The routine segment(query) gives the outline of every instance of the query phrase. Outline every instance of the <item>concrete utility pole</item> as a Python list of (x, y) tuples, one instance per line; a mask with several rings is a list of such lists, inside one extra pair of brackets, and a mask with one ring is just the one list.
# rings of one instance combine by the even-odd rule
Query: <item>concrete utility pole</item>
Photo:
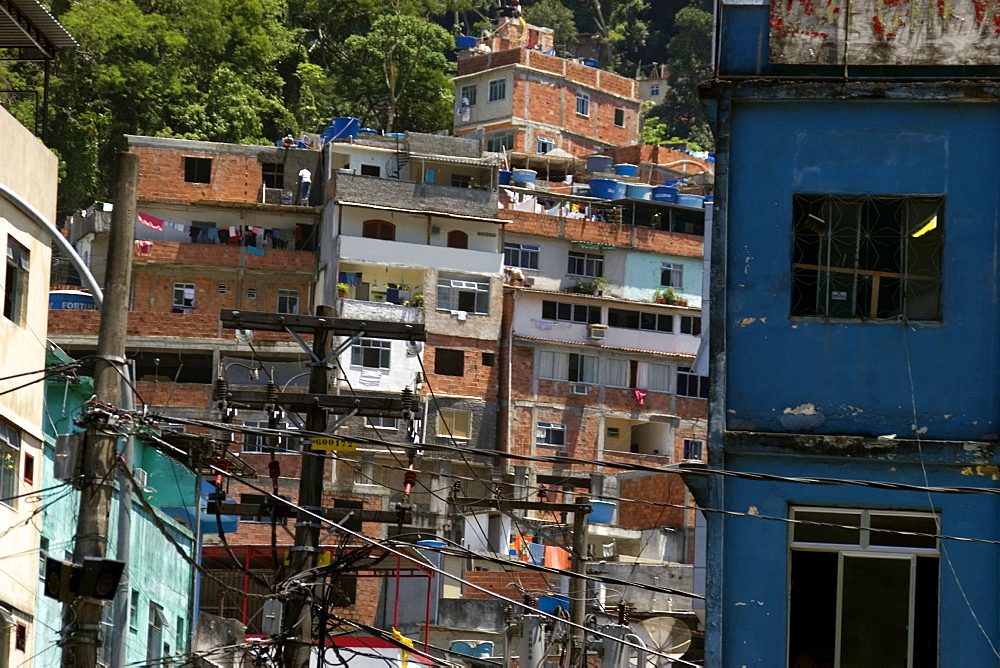
[[(97, 403), (117, 407), (121, 404), (121, 383), (125, 365), (125, 348), (136, 212), (136, 194), (139, 166), (139, 155), (119, 152), (115, 205), (112, 217), (107, 268), (105, 278), (105, 296), (101, 316), (95, 372), (95, 395)], [(85, 557), (104, 558), (106, 554), (110, 504), (114, 480), (112, 473), (116, 456), (117, 428), (107, 414), (90, 414), (82, 468), (83, 482), (74, 551), (74, 562), (81, 563)], [(64, 606), (64, 628), (63, 665), (72, 668), (91, 668), (97, 665), (97, 651), (101, 644), (101, 618), (103, 602), (93, 598), (77, 597), (72, 604)]]
[[(581, 578), (571, 578), (569, 585), (570, 621), (579, 626), (570, 628), (570, 668), (582, 668), (586, 663), (586, 643), (585, 630), (581, 627), (585, 624), (586, 612), (586, 581)], [(573, 549), (571, 555), (571, 573), (584, 574), (586, 566), (586, 543), (588, 520), (588, 514), (591, 508), (588, 497), (577, 497), (576, 502), (578, 508), (573, 514)]]
[[(313, 633), (312, 596), (303, 591), (290, 603), (286, 620), (286, 629), (289, 639), (284, 652), (284, 667), (289, 668), (308, 668), (314, 640)], [(295, 542), (290, 551), (291, 573), (299, 573), (316, 565), (321, 524), (316, 518), (300, 513), (296, 523)], [(303, 456), (298, 503), (304, 510), (316, 513), (322, 513), (322, 483), (325, 460), (318, 456)], [(313, 361), (310, 376), (309, 393), (315, 395), (329, 394), (331, 365), (337, 362), (325, 361), (332, 348), (333, 334), (327, 329), (318, 328), (314, 334), (313, 350), (316, 357), (323, 362)], [(324, 432), (327, 427), (327, 411), (319, 405), (313, 405), (307, 411), (306, 429), (313, 432)], [(322, 318), (332, 318), (337, 315), (333, 306), (319, 305), (316, 315)]]

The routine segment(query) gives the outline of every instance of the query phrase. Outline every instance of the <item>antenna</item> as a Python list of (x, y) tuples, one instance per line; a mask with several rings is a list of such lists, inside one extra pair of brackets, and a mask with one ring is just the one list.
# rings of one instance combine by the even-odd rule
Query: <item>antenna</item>
[[(691, 630), (684, 621), (673, 617), (661, 616), (647, 619), (638, 624), (649, 635), (651, 649), (668, 655), (673, 659), (680, 659), (690, 647), (692, 636)], [(658, 657), (651, 657), (650, 660), (657, 661)]]

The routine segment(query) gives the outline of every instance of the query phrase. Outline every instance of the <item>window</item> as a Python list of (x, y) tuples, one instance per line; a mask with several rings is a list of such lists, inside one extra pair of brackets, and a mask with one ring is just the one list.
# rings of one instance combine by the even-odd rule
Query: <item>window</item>
[(488, 85), (489, 89), (489, 101), (491, 102), (505, 99), (506, 95), (506, 80), (504, 79), (491, 80)]
[(680, 333), (684, 334), (688, 334), (696, 336), (700, 336), (701, 332), (701, 318), (698, 316), (686, 316), (682, 315), (680, 318)]
[(623, 388), (631, 386), (630, 381), (630, 365), (628, 359), (609, 358), (605, 360), (605, 375), (604, 382), (606, 386)]
[(25, 483), (29, 485), (32, 485), (34, 481), (34, 457), (26, 452), (24, 456), (22, 477)]
[(176, 619), (176, 643), (178, 652), (183, 653), (186, 646), (187, 640), (185, 633), (185, 621), (183, 617), (179, 616)]
[(513, 150), (514, 144), (514, 137), (513, 132), (508, 131), (494, 134), (487, 136), (486, 141), (486, 150), (492, 152), (500, 152)]
[(837, 659), (839, 666), (909, 666), (913, 668), (935, 668), (938, 664), (939, 571), (938, 518), (932, 514), (841, 508), (794, 507), (790, 509), (790, 578), (788, 604), (789, 666), (801, 655), (814, 656), (823, 664)]
[(363, 222), (362, 231), (362, 237), (370, 238), (394, 241), (396, 228), (394, 224), (387, 221), (379, 220), (368, 220)]
[(280, 189), (284, 188), (284, 163), (262, 163), (262, 176), (264, 187), (269, 188)]
[(368, 428), (388, 430), (397, 430), (397, 418), (393, 417), (387, 417), (371, 416), (366, 418), (365, 426)]
[(472, 181), (470, 175), (458, 174), (451, 174), (451, 185), (454, 187), (458, 187), (467, 188), (471, 187)]
[(139, 591), (135, 589), (132, 589), (130, 595), (129, 620), (129, 625), (132, 630), (137, 630), (139, 597)]
[(590, 95), (586, 93), (577, 93), (576, 100), (576, 113), (585, 116), (589, 116), (590, 104)]
[(873, 196), (841, 197), (797, 194), (793, 196), (792, 315), (834, 318), (870, 319), (891, 319), (903, 316), (912, 320), (935, 320), (940, 318), (941, 259), (943, 240), (943, 196)]
[(598, 356), (542, 350), (538, 352), (536, 376), (540, 379), (556, 380), (593, 384), (598, 383)]
[(437, 310), (461, 311), (484, 315), (489, 313), (489, 284), (457, 279), (439, 278), (437, 290)]
[(453, 230), (448, 232), (447, 239), (447, 246), (451, 248), (468, 249), (468, 235), (466, 232), (459, 230)]
[(15, 651), (26, 652), (27, 648), (27, 626), (21, 623), (17, 623), (15, 629)]
[(665, 364), (655, 363), (648, 363), (646, 366), (646, 389), (658, 392), (670, 392), (670, 366)]
[(703, 440), (695, 439), (683, 439), (683, 460), (702, 461)]
[(299, 295), (298, 290), (278, 289), (277, 312), (283, 314), (299, 314)]
[(614, 111), (614, 125), (617, 127), (625, 127), (625, 110), (617, 107)]
[(211, 183), (211, 172), (212, 158), (185, 157), (185, 182), (205, 184)]
[(595, 306), (547, 301), (542, 301), (542, 315), (544, 319), (587, 324), (601, 324), (601, 307)]
[(362, 164), (360, 167), (360, 174), (366, 176), (377, 177), (381, 177), (381, 170), (380, 166), (376, 165), (372, 165)]
[(676, 394), (680, 396), (708, 399), (709, 389), (709, 378), (692, 373), (690, 367), (678, 367), (677, 374), (677, 389)]
[(504, 265), (510, 267), (517, 267), (531, 269), (538, 269), (539, 252), (540, 246), (514, 243), (504, 243)]
[(155, 661), (161, 658), (163, 634), (163, 627), (165, 623), (163, 616), (163, 609), (158, 605), (151, 602), (149, 606), (147, 636), (146, 657), (147, 661)]
[(460, 102), (463, 97), (469, 106), (473, 106), (476, 104), (477, 92), (477, 85), (468, 85), (466, 86), (462, 86), (460, 90)]
[(661, 269), (660, 286), (666, 286), (683, 289), (683, 265), (675, 263), (661, 263)]
[(439, 410), (438, 431), (437, 435), (440, 437), (452, 437), (458, 439), (468, 439), (471, 431), (470, 425), (471, 419), (471, 415), (469, 411), (446, 409)]
[(382, 340), (362, 338), (355, 344), (351, 347), (352, 355), (352, 365), (380, 369), (387, 369), (390, 367), (391, 353), (391, 342)]
[(495, 353), (491, 352), (482, 352), (482, 365), (484, 366), (491, 367), (495, 365)]
[(435, 352), (435, 366), (434, 373), (439, 375), (464, 376), (464, 351), (441, 348), (437, 348)]
[(544, 154), (552, 151), (555, 147), (554, 140), (544, 137), (538, 137), (536, 140), (536, 152), (540, 154)]
[(16, 501), (13, 497), (17, 496), (18, 482), (18, 468), (20, 456), (20, 432), (12, 425), (0, 419), (0, 502), (12, 507), (16, 507)]
[(186, 283), (173, 283), (173, 298), (172, 313), (192, 313), (195, 305), (195, 285)]
[(48, 537), (44, 536), (40, 536), (39, 547), (39, 577), (44, 579), (46, 575), (47, 563), (47, 559), (49, 555), (49, 546), (50, 542)]
[(5, 281), (3, 285), (4, 297), (4, 304), (3, 311), (4, 317), (19, 325), (23, 324), (25, 320), (30, 259), (29, 250), (14, 240), (8, 237), (6, 253), (6, 262)]
[(574, 353), (570, 353), (568, 357), (568, 374), (567, 381), (594, 384), (598, 381), (598, 356), (585, 355)]
[(649, 90), (649, 94), (651, 97), (655, 97), (659, 96), (660, 92), (660, 86), (657, 84), (651, 84)]
[(256, 294), (256, 289), (254, 288), (247, 288), (246, 293), (246, 298), (249, 300), (255, 300), (257, 295)]
[(370, 452), (362, 452), (354, 470), (354, 485), (371, 485), (378, 484), (374, 477), (374, 453)]
[(623, 309), (609, 308), (608, 315), (608, 326), (613, 327), (672, 333), (674, 316), (670, 314), (635, 311)]
[(562, 447), (566, 446), (566, 428), (565, 424), (542, 422), (536, 423), (536, 444), (543, 445)]
[(218, 294), (226, 294), (228, 291), (228, 287), (226, 283), (219, 283), (218, 286)]
[(591, 277), (598, 277), (603, 276), (603, 255), (583, 252), (570, 251), (568, 258), (568, 268), (567, 273), (571, 275)]

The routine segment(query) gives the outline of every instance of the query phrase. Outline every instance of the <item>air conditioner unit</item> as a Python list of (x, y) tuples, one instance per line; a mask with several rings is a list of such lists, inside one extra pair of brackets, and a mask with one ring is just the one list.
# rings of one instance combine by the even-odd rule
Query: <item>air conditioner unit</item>
[(526, 276), (524, 279), (524, 284), (526, 287), (530, 287), (534, 286), (535, 282), (535, 277), (531, 276)]
[(589, 385), (580, 383), (575, 384), (571, 384), (569, 389), (571, 394), (578, 395), (587, 395), (589, 392)]
[(607, 325), (592, 324), (588, 325), (587, 338), (591, 340), (604, 340), (606, 337)]
[(148, 486), (148, 473), (145, 469), (139, 468), (135, 468), (133, 472), (136, 481), (139, 487), (145, 490)]

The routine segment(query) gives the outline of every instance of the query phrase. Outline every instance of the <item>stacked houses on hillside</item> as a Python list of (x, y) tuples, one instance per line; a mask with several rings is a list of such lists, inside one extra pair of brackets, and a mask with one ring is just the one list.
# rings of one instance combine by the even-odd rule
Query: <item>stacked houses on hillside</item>
[[(336, 426), (339, 437), (359, 440), (358, 450), (325, 460), (323, 506), (388, 511), (408, 501), (405, 523), (366, 521), (358, 527), (371, 537), (447, 538), (486, 556), (560, 564), (567, 558), (565, 520), (536, 510), (511, 514), (451, 502), (453, 497), (570, 500), (582, 493), (612, 506), (605, 523), (591, 522), (587, 541), (594, 571), (692, 590), (694, 517), (688, 492), (673, 473), (621, 472), (599, 462), (661, 466), (703, 458), (708, 380), (693, 370), (700, 345), (704, 208), (642, 198), (597, 199), (576, 186), (589, 177), (583, 158), (598, 149), (636, 159), (638, 174), (657, 183), (687, 176), (692, 193), (707, 194), (712, 165), (679, 153), (635, 147), (638, 104), (636, 82), (523, 45), (514, 25), (504, 24), (490, 54), (463, 56), (455, 91), (475, 112), (460, 109), (454, 135), (364, 134), (348, 120), (336, 119), (325, 139), (290, 147), (255, 147), (129, 136), (129, 148), (141, 158), (128, 350), (136, 365), (136, 388), (153, 411), (185, 418), (223, 420), (250, 427), (266, 426), (275, 416), (248, 406), (221, 406), (217, 388), (306, 390), (309, 357), (288, 334), (223, 329), (219, 309), (306, 315), (322, 304), (334, 305), (340, 318), (424, 325), (426, 342), (391, 341), (366, 336), (350, 341), (340, 354), (335, 392), (358, 397), (416, 395), (416, 419), (351, 417)], [(240, 621), (249, 635), (269, 633), (261, 599), (238, 594), (265, 594), (294, 531), (294, 520), (260, 515), (203, 538), (202, 563), (214, 577), (201, 583), (201, 613)], [(433, 610), (398, 609), (396, 589), (378, 577), (344, 578), (338, 608), (361, 621), (432, 633), (437, 645), (474, 637), (500, 646), (506, 622), (496, 601), (476, 600), (472, 590), (437, 576), (403, 584), (397, 595), (433, 599)], [(266, 482), (273, 471), (279, 494), (297, 501), (302, 459), (297, 416), (284, 413), (276, 423), (288, 432), (280, 438), (236, 433), (229, 447)], [(446, 570), (509, 597), (518, 587), (565, 606), (565, 582), (542, 576), (515, 583), (506, 566), (443, 560)], [(588, 595), (590, 610), (602, 615), (624, 597), (641, 616), (666, 613), (698, 626), (691, 598), (594, 588)], [(51, 337), (74, 357), (90, 353), (96, 344), (96, 313), (51, 311)], [(105, 256), (109, 213), (98, 205), (71, 220), (70, 237), (95, 268)], [(406, 459), (384, 445), (403, 441), (466, 448), (464, 452), (425, 450), (413, 464), (420, 472), (410, 497), (404, 497)], [(229, 501), (263, 502), (260, 491), (233, 483), (223, 485)], [(533, 123), (555, 89), (563, 100), (563, 117)], [(511, 167), (538, 167), (530, 181), (505, 181)], [(548, 456), (530, 467), (497, 455)], [(196, 517), (185, 501), (176, 517)]]

